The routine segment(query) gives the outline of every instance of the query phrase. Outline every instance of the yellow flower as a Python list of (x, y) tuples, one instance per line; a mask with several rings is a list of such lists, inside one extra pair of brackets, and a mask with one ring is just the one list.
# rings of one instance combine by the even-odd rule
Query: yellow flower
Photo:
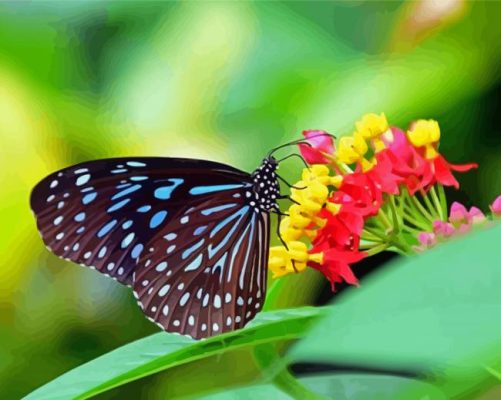
[(369, 113), (364, 115), (361, 120), (356, 123), (356, 128), (358, 132), (362, 135), (364, 139), (373, 139), (378, 138), (389, 129), (389, 126), (384, 112), (379, 115), (373, 113)]
[(290, 217), (286, 217), (281, 220), (279, 229), (282, 239), (286, 242), (292, 241), (300, 239), (303, 234), (303, 229), (294, 226)]
[(376, 153), (382, 150), (386, 147), (381, 137), (383, 134), (389, 130), (388, 122), (384, 113), (382, 113), (379, 115), (372, 113), (363, 116), (361, 120), (356, 123), (356, 128), (358, 133), (366, 140), (370, 140)]
[(340, 139), (338, 148), (336, 153), (338, 161), (346, 164), (361, 163), (363, 171), (366, 171), (372, 168), (376, 164), (367, 160), (364, 156), (368, 152), (368, 147), (366, 142), (362, 135), (358, 132), (354, 132), (353, 136), (345, 136)]
[(320, 164), (316, 164), (308, 168), (304, 168), (302, 172), (302, 181), (305, 182), (316, 181), (326, 186), (334, 186), (338, 188), (341, 184), (342, 180), (342, 176), (333, 176), (329, 175), (330, 169), (325, 165)]
[(308, 253), (306, 244), (298, 241), (292, 241), (287, 243), (288, 249), (283, 246), (279, 246), (271, 247), (270, 250), (268, 267), (272, 272), (275, 279), (292, 273), (303, 272), (306, 268), (308, 260), (320, 264), (323, 262), (323, 253), (308, 254)]
[(413, 125), (409, 131), (407, 132), (407, 136), (410, 142), (416, 147), (425, 147), (425, 157), (428, 159), (432, 159), (439, 155), (435, 148), (436, 144), (440, 139), (440, 129), (437, 121), (433, 120), (417, 120)]
[(344, 163), (348, 164), (352, 164), (357, 162), (361, 160), (368, 150), (368, 147), (364, 139), (361, 134), (356, 132), (351, 136), (345, 136), (340, 138), (338, 147), (336, 153), (338, 160)]

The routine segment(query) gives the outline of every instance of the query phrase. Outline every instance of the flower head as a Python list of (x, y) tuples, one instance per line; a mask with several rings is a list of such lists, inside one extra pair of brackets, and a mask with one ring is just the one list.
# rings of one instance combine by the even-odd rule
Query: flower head
[(363, 116), (362, 119), (355, 124), (358, 133), (365, 139), (371, 141), (375, 152), (377, 153), (385, 148), (385, 145), (381, 138), (384, 133), (388, 131), (389, 127), (388, 122), (384, 113), (378, 114), (370, 113)]
[(334, 154), (334, 145), (333, 136), (322, 130), (304, 130), (303, 135), (310, 145), (302, 144), (299, 145), (300, 152), (306, 161), (310, 164), (328, 164), (330, 161), (328, 156)]
[(440, 139), (440, 129), (437, 121), (433, 120), (418, 120), (412, 124), (407, 133), (409, 141), (416, 147), (424, 147), (425, 151), (425, 159), (434, 159), (438, 154), (436, 150), (437, 144)]
[[(355, 124), (356, 130), (352, 135), (340, 137), (336, 149), (330, 135), (323, 131), (304, 131), (303, 135), (310, 145), (300, 144), (300, 151), (310, 166), (304, 169), (299, 180), (291, 189), (292, 204), (288, 210), (288, 216), (282, 219), (279, 229), (284, 246), (273, 247), (270, 252), (270, 267), (275, 277), (303, 271), (309, 266), (323, 273), (331, 283), (333, 290), (336, 283), (344, 281), (351, 284), (358, 284), (350, 265), (368, 256), (387, 250), (408, 254), (413, 251), (423, 251), (453, 236), (467, 232), (488, 219), (476, 206), (468, 209), (459, 203), (452, 203), (448, 220), (444, 220), (446, 200), (443, 188), (437, 185), (460, 187), (452, 172), (473, 169), (477, 164), (452, 165), (439, 153), (440, 127), (435, 120), (418, 120), (412, 124), (406, 133), (395, 127), (390, 127), (384, 114), (366, 114)], [(501, 215), (501, 195), (491, 205), (492, 214)]]

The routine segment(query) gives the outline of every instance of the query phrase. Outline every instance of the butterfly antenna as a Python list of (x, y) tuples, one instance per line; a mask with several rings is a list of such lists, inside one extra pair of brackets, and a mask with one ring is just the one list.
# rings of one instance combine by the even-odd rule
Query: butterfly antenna
[(274, 148), (268, 153), (268, 157), (270, 156), (278, 150), (283, 148), (286, 147), (294, 145), (303, 144), (307, 145), (311, 147), (312, 145), (308, 141), (308, 139), (310, 139), (323, 136), (327, 136), (332, 137), (334, 140), (336, 137), (335, 135), (324, 132), (325, 133), (321, 133), (308, 137), (310, 138), (304, 138), (292, 141), (281, 145)]
[[(297, 157), (300, 158), (306, 167), (306, 168), (310, 169), (310, 167), (306, 161), (301, 155), (296, 153), (293, 153), (289, 155), (284, 157), (284, 158), (278, 160), (277, 162), (279, 163), (285, 161), (285, 160), (293, 157)], [(309, 145), (311, 146), (312, 145), (308, 143), (308, 145)]]

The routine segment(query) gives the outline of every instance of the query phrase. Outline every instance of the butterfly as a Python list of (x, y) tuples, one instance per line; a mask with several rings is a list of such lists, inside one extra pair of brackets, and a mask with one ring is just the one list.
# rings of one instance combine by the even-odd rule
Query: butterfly
[(60, 170), (46, 177), (33, 188), (30, 200), (40, 234), (48, 249), (62, 258), (96, 270), (131, 288), (144, 314), (164, 330), (182, 334), (198, 339), (241, 328), (262, 309), (266, 294), (268, 253), (270, 237), (270, 212), (280, 212), (277, 200), (282, 197), (276, 172), (278, 161), (270, 153), (252, 174), (221, 163), (194, 159), (151, 157), (112, 158), (86, 162)]

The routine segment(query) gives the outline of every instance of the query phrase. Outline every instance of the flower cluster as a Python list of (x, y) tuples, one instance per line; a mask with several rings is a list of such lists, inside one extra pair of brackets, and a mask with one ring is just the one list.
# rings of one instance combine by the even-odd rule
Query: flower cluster
[[(433, 221), (432, 227), (432, 231), (419, 233), (417, 237), (419, 245), (413, 247), (417, 251), (424, 251), (452, 237), (462, 235), (469, 232), (476, 227), (488, 226), (492, 220), (485, 216), (483, 212), (478, 208), (474, 206), (468, 210), (465, 206), (458, 202), (453, 202), (450, 208), (450, 213), (447, 221), (437, 220)], [(492, 218), (501, 217), (501, 195), (494, 200), (490, 207), (492, 214)]]
[[(299, 145), (302, 156), (310, 166), (302, 171), (301, 179), (291, 187), (291, 205), (279, 228), (284, 245), (270, 248), (269, 266), (275, 278), (303, 271), (309, 266), (323, 273), (331, 283), (333, 290), (335, 284), (343, 281), (357, 285), (357, 280), (350, 266), (364, 258), (384, 250), (390, 250), (405, 254), (412, 254), (434, 244), (438, 237), (446, 237), (457, 230), (466, 230), (463, 225), (477, 223), (484, 215), (475, 207), (468, 211), (459, 210), (458, 205), (453, 205), (448, 222), (444, 186), (460, 187), (453, 173), (476, 169), (476, 164), (455, 165), (448, 162), (439, 152), (440, 128), (435, 120), (419, 120), (412, 123), (406, 131), (389, 125), (384, 114), (368, 114), (355, 124), (355, 133), (339, 138), (336, 146), (330, 134), (319, 130), (303, 132), (306, 143)], [(501, 199), (492, 206), (500, 208)]]

